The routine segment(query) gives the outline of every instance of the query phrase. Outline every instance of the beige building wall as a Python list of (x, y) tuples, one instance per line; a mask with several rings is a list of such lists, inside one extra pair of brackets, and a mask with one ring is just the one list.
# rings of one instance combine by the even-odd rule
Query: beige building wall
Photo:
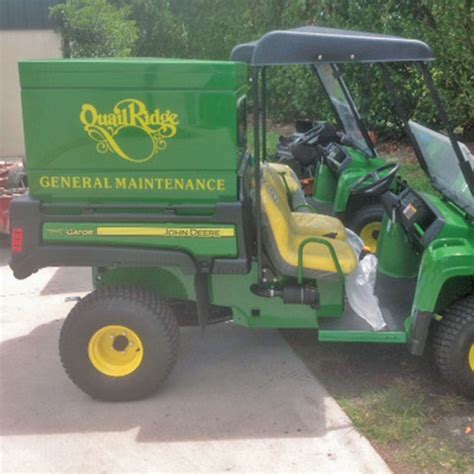
[(29, 59), (45, 59), (62, 57), (60, 36), (50, 30), (0, 30), (0, 159), (19, 157), (25, 155), (18, 68), (17, 61)]

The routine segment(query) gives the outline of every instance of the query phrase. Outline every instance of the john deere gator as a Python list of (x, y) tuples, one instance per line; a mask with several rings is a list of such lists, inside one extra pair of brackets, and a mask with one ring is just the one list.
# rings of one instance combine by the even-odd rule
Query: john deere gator
[[(178, 357), (179, 331), (176, 312), (196, 312), (199, 326), (226, 319), (248, 328), (316, 328), (318, 340), (404, 344), (413, 355), (421, 355), (430, 345), (442, 374), (460, 393), (474, 397), (474, 162), (467, 148), (454, 137), (431, 78), (429, 63), (434, 59), (431, 48), (419, 41), (383, 35), (309, 27), (268, 33), (252, 46), (253, 151), (247, 151), (247, 64), (242, 62), (157, 59), (100, 59), (24, 61), (20, 65), (29, 194), (14, 200), (11, 211), (12, 271), (20, 280), (46, 266), (91, 266), (95, 290), (76, 304), (64, 322), (59, 343), (61, 361), (73, 383), (93, 397), (105, 400), (131, 400), (148, 396), (162, 384)], [(261, 79), (267, 64), (288, 64), (297, 60), (301, 64), (371, 63), (390, 70), (390, 62), (407, 61), (422, 73), (441, 118), (444, 134), (402, 117), (417, 157), (437, 193), (421, 194), (397, 177), (398, 164), (385, 163), (350, 182), (350, 193), (366, 197), (378, 193), (385, 212), (376, 256), (367, 253), (360, 241), (336, 217), (310, 212), (292, 170), (266, 162), (262, 144), (266, 133), (261, 117)], [(337, 163), (342, 166), (357, 152), (338, 144)], [(397, 103), (396, 90), (389, 86), (390, 95)], [(377, 264), (370, 274), (367, 263)]]

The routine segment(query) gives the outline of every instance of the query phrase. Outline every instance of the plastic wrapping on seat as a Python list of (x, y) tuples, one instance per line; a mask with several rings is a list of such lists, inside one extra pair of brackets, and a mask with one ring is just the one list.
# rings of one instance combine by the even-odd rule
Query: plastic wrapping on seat
[(345, 229), (346, 232), (347, 240), (352, 247), (358, 259), (360, 259), (359, 258), (364, 247), (364, 243), (360, 236), (355, 233), (355, 232), (348, 228)]
[[(350, 305), (355, 312), (371, 326), (373, 330), (378, 331), (382, 330), (386, 326), (377, 296), (374, 294), (374, 290), (378, 261), (376, 255), (368, 254), (360, 260), (355, 270), (345, 278), (345, 289), (347, 298)], [(359, 257), (363, 249), (364, 244), (361, 238), (350, 229), (346, 229), (348, 240), (357, 256)]]

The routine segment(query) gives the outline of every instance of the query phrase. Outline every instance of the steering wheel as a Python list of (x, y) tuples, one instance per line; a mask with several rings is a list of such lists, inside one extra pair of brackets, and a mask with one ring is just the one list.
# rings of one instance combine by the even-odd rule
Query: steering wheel
[(310, 142), (318, 139), (319, 135), (323, 129), (324, 125), (320, 123), (319, 123), (314, 126), (305, 132), (301, 134), (301, 136), (294, 141), (293, 144), (301, 145), (302, 144), (310, 144)]
[(391, 184), (399, 169), (400, 165), (396, 163), (389, 163), (378, 168), (358, 180), (354, 183), (351, 193), (357, 195), (366, 195), (366, 196), (382, 194), (390, 188)]

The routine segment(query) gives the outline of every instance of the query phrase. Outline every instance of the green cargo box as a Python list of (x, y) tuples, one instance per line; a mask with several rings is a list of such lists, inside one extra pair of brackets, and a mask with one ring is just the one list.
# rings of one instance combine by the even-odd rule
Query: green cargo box
[(77, 60), (26, 61), (19, 64), (21, 84), (30, 195), (44, 202), (150, 202), (168, 204), (187, 202), (207, 203), (237, 200), (237, 174), (245, 145), (245, 136), (239, 137), (245, 117), (246, 68), (243, 64), (228, 62), (196, 61), (161, 59), (126, 59), (96, 60)]

